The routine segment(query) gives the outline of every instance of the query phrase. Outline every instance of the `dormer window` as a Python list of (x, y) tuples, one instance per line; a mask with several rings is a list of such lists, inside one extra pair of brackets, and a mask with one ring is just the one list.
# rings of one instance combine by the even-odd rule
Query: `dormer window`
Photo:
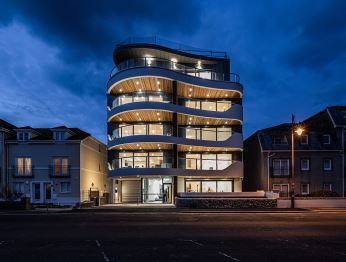
[(55, 140), (64, 140), (65, 138), (65, 132), (63, 131), (55, 131), (53, 134), (54, 141)]
[(17, 132), (17, 140), (22, 141), (27, 141), (31, 139), (31, 132), (27, 132), (19, 131), (21, 132)]
[(275, 135), (274, 137), (273, 135), (273, 144), (276, 145), (286, 145), (288, 144), (286, 136), (279, 135)]
[(331, 138), (329, 134), (324, 134), (323, 137), (323, 144), (325, 145), (329, 145), (331, 142)]

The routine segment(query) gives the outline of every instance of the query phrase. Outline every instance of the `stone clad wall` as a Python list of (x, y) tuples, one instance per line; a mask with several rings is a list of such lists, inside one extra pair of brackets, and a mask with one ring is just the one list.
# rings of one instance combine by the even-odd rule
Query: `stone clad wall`
[(243, 199), (235, 198), (184, 198), (176, 197), (176, 207), (181, 208), (211, 208), (215, 209), (222, 208), (233, 208), (237, 209), (246, 208), (277, 208), (277, 199), (253, 198), (241, 198)]

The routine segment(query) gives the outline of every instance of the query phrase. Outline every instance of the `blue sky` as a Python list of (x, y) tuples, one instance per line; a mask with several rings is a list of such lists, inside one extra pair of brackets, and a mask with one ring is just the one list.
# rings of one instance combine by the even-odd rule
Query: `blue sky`
[(290, 121), (290, 113), (295, 113), (297, 120), (301, 120), (330, 105), (346, 105), (346, 19), (344, 15), (346, 1), (265, 1), (217, 1), (130, 1), (37, 1), (1, 0), (0, 7), (0, 117), (18, 126), (49, 127), (63, 125), (81, 128), (106, 143), (106, 83), (113, 65), (112, 52), (115, 44), (131, 36), (158, 36), (162, 38), (196, 47), (226, 51), (230, 54), (232, 62), (231, 70), (240, 75), (244, 90), (244, 132), (245, 138), (258, 129)]

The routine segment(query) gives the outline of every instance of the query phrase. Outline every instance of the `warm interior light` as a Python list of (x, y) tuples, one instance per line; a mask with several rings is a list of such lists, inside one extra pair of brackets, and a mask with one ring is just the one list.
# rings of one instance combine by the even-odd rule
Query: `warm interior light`
[(304, 129), (300, 127), (298, 127), (295, 131), (300, 137), (304, 131)]
[(160, 81), (157, 81), (157, 85), (160, 85)]
[(198, 61), (197, 64), (197, 69), (202, 69), (201, 62), (202, 61)]
[(192, 88), (190, 88), (189, 91), (192, 91)]
[(136, 81), (136, 85), (139, 85), (139, 81)]
[(121, 92), (122, 92), (122, 89), (118, 90)]
[(228, 97), (228, 94), (225, 94), (226, 97)]
[(160, 114), (161, 113), (157, 113), (158, 117)]

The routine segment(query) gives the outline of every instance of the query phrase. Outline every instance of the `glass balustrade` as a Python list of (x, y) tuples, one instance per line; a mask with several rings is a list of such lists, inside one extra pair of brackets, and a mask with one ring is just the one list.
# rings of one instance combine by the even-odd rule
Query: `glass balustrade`
[(110, 108), (111, 109), (115, 108), (114, 107), (130, 103), (139, 102), (154, 102), (171, 103), (172, 99), (170, 95), (169, 94), (161, 93), (143, 93), (139, 92), (141, 93), (136, 93), (129, 95), (121, 95), (114, 99)]
[(205, 101), (201, 100), (191, 99), (185, 100), (187, 99), (181, 99), (180, 102), (180, 104), (186, 107), (187, 107), (195, 109), (199, 109), (203, 110), (212, 111), (222, 112), (226, 111), (231, 108), (232, 104), (232, 102), (230, 101)]
[(194, 154), (190, 153), (192, 154), (187, 154), (186, 157), (178, 159), (178, 166), (181, 168), (197, 170), (222, 170), (228, 167), (234, 162), (232, 159), (232, 154)]
[(238, 75), (234, 73), (226, 74), (220, 72), (216, 72), (212, 67), (211, 69), (209, 65), (203, 65), (199, 63), (194, 66), (189, 66), (181, 64), (176, 61), (155, 57), (142, 57), (138, 58), (134, 58), (126, 60), (118, 64), (116, 69), (113, 69), (110, 76), (111, 77), (116, 73), (122, 70), (135, 67), (158, 67), (173, 70), (177, 72), (201, 78), (213, 80), (217, 80), (234, 82), (239, 83), (240, 79)]
[(228, 139), (232, 134), (232, 129), (228, 127), (218, 127), (214, 128), (208, 127), (203, 128), (187, 127), (179, 127), (178, 129), (178, 133), (180, 137), (184, 137), (190, 139), (200, 140), (215, 141), (224, 141)]
[(171, 136), (172, 134), (172, 126), (170, 125), (158, 124), (142, 124), (130, 125), (121, 124), (119, 127), (114, 130), (111, 137), (109, 137), (109, 140), (112, 140), (116, 138), (139, 135), (152, 135)]

